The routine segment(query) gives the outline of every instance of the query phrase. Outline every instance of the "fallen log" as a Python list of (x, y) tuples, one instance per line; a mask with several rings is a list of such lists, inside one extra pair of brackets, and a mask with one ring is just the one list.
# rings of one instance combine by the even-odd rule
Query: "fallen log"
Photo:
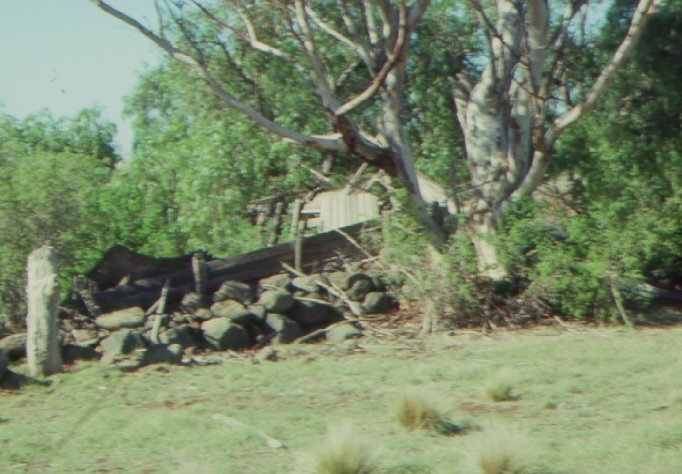
[[(137, 306), (147, 308), (156, 302), (162, 287), (169, 279), (171, 283), (167, 299), (167, 304), (178, 303), (187, 292), (195, 291), (195, 273), (192, 267), (192, 257), (179, 257), (186, 262), (181, 268), (177, 268), (178, 260), (166, 259), (171, 271), (129, 281), (124, 285), (117, 286), (93, 293), (92, 296), (103, 313), (126, 307)], [(283, 270), (282, 264), (295, 265), (295, 242), (288, 242), (227, 258), (206, 261), (205, 265), (209, 278), (205, 284), (205, 292), (210, 293), (216, 291), (223, 281), (232, 280), (247, 282), (275, 274)], [(302, 246), (302, 266), (307, 269), (317, 262), (324, 261), (339, 255), (356, 256), (361, 252), (343, 236), (334, 230), (303, 238)], [(345, 234), (358, 238), (365, 224), (356, 224), (342, 229)], [(115, 279), (99, 272), (100, 279), (109, 282)], [(126, 266), (114, 264), (119, 276)], [(144, 271), (149, 271), (149, 261), (142, 259), (148, 264)]]

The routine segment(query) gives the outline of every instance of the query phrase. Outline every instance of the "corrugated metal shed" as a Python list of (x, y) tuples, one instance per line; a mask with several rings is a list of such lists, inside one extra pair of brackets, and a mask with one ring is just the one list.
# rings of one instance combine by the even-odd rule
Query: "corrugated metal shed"
[(344, 189), (319, 193), (311, 202), (304, 206), (302, 212), (308, 219), (308, 227), (317, 227), (321, 232), (350, 225), (368, 220), (379, 216), (379, 202), (376, 196), (363, 192), (350, 192)]

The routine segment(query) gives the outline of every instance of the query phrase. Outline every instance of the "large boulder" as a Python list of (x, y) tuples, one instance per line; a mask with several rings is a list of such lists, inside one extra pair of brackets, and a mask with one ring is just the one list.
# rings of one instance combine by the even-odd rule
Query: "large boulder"
[(321, 275), (317, 274), (312, 275), (295, 277), (292, 281), (292, 287), (296, 290), (308, 294), (314, 293), (318, 293), (324, 289), (325, 283)]
[(64, 344), (61, 348), (62, 360), (67, 363), (71, 363), (80, 360), (97, 360), (101, 358), (102, 354), (89, 345), (73, 344)]
[(281, 289), (290, 290), (291, 286), (292, 280), (288, 274), (284, 273), (280, 273), (272, 276), (260, 279), (259, 283), (259, 287), (264, 290), (271, 289)]
[(367, 281), (372, 284), (372, 277), (364, 272), (354, 272), (346, 275), (341, 288), (342, 290), (347, 291), (351, 289), (356, 282), (363, 280)]
[(214, 303), (229, 299), (238, 301), (244, 305), (250, 305), (254, 300), (254, 292), (250, 285), (240, 282), (229, 280), (222, 283), (218, 290), (214, 293), (213, 298)]
[(253, 319), (253, 317), (249, 311), (241, 302), (230, 299), (226, 299), (213, 304), (211, 307), (211, 312), (214, 317), (221, 317), (229, 319), (241, 325), (247, 325), (251, 323)]
[(286, 317), (285, 315), (272, 313), (267, 315), (265, 322), (269, 332), (275, 331), (278, 334), (271, 340), (275, 343), (285, 344), (290, 343), (304, 335), (304, 332), (300, 326), (294, 321)]
[(218, 317), (202, 323), (202, 329), (204, 333), (204, 337), (211, 348), (218, 350), (236, 350), (245, 349), (251, 347), (253, 342), (248, 331), (228, 318), (222, 317)]
[(109, 361), (115, 358), (132, 352), (137, 349), (145, 348), (147, 344), (145, 339), (140, 331), (128, 329), (122, 329), (111, 334), (100, 342), (100, 348), (103, 353), (103, 360)]
[(186, 348), (195, 346), (199, 343), (197, 336), (197, 330), (189, 325), (184, 324), (176, 327), (167, 329), (159, 334), (159, 343), (167, 345), (179, 345), (183, 348)]
[(375, 289), (372, 279), (368, 277), (369, 278), (363, 278), (357, 279), (347, 291), (346, 293), (351, 300), (359, 302), (363, 300), (367, 294)]
[(294, 305), (295, 301), (292, 295), (288, 292), (284, 290), (267, 290), (261, 294), (258, 303), (265, 307), (266, 311), (272, 313), (285, 313), (291, 309)]
[(297, 300), (292, 308), (289, 312), (289, 317), (303, 327), (304, 330), (312, 330), (326, 326), (344, 319), (343, 315), (340, 310), (333, 305), (317, 301)]
[(187, 292), (183, 297), (181, 301), (181, 308), (184, 313), (192, 313), (202, 308), (203, 302), (202, 296), (195, 292)]
[(181, 364), (184, 353), (182, 346), (175, 344), (168, 345), (164, 344), (154, 344), (148, 347), (142, 359), (142, 365), (159, 364), (165, 363), (170, 364)]
[(346, 323), (344, 324), (340, 324), (326, 331), (325, 337), (328, 342), (336, 344), (344, 341), (348, 339), (355, 338), (364, 337), (363, 333), (359, 330), (351, 323)]
[(26, 356), (26, 344), (27, 338), (26, 333), (19, 333), (10, 335), (0, 339), (0, 349), (3, 350), (7, 358), (12, 361), (18, 360)]
[(90, 329), (75, 329), (71, 331), (73, 339), (77, 345), (87, 345), (94, 346), (99, 342), (101, 338), (98, 331)]
[(394, 301), (387, 293), (381, 292), (369, 292), (365, 297), (362, 304), (363, 311), (367, 314), (379, 314), (388, 312), (392, 309)]
[(126, 328), (135, 328), (142, 327), (144, 324), (146, 319), (144, 310), (139, 307), (131, 307), (111, 312), (97, 317), (95, 321), (96, 325), (102, 329), (113, 330), (113, 331)]

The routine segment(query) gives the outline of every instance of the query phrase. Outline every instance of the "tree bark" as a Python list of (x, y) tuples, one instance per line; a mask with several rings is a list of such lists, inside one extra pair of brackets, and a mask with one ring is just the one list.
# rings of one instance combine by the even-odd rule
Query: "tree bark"
[(60, 295), (60, 285), (56, 253), (52, 247), (44, 246), (30, 253), (28, 260), (28, 266), (27, 303), (28, 307), (27, 322), (27, 355), (29, 372), (31, 376), (36, 377), (48, 376), (63, 371), (57, 328), (57, 314)]

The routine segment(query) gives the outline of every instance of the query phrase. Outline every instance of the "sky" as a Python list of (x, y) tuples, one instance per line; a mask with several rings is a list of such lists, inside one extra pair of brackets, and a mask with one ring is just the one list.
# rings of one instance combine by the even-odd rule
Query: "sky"
[[(149, 65), (158, 64), (163, 57), (160, 50), (135, 30), (103, 12), (88, 0), (0, 0), (0, 111), (18, 118), (46, 109), (50, 110), (55, 117), (74, 116), (85, 107), (100, 106), (105, 118), (115, 123), (119, 130), (117, 145), (124, 156), (129, 156), (132, 139), (131, 122), (123, 118), (124, 97), (132, 92), (139, 74)], [(134, 16), (147, 25), (155, 25), (154, 0), (110, 0), (111, 5)]]

